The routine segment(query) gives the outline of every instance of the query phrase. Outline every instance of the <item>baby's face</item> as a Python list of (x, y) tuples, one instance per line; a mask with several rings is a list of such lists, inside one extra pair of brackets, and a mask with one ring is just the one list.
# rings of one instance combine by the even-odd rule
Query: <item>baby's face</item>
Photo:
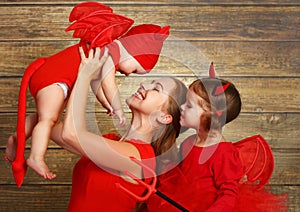
[(120, 62), (119, 65), (119, 72), (127, 76), (132, 73), (139, 74), (143, 74), (147, 73), (141, 65), (132, 57), (129, 58)]

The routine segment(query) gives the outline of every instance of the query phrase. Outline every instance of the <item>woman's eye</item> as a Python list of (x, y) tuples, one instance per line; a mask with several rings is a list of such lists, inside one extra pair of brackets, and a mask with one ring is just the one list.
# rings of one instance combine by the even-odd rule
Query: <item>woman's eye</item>
[(159, 92), (160, 91), (159, 88), (155, 87), (152, 89)]

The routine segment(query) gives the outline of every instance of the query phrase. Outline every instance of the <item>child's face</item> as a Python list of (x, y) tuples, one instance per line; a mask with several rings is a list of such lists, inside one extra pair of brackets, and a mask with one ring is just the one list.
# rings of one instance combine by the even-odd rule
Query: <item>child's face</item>
[(186, 97), (186, 101), (181, 107), (182, 110), (180, 120), (180, 124), (185, 127), (192, 128), (196, 130), (198, 130), (200, 126), (200, 119), (201, 115), (206, 111), (199, 105), (199, 101), (206, 101), (200, 97), (192, 91), (190, 90), (188, 90)]
[(145, 74), (146, 72), (142, 66), (132, 57), (129, 58), (120, 62), (119, 65), (119, 72), (127, 76), (132, 73), (141, 74)]

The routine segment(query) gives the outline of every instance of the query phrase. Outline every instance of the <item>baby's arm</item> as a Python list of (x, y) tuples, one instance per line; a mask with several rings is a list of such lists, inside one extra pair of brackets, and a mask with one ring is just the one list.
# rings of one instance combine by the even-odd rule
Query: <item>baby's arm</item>
[(91, 83), (91, 87), (96, 97), (101, 104), (106, 110), (107, 108), (107, 113), (110, 114), (113, 112), (113, 109), (105, 96), (101, 85), (101, 81), (100, 77), (97, 79), (92, 81)]
[(122, 107), (120, 95), (119, 90), (116, 83), (115, 78), (115, 74), (114, 69), (113, 71), (109, 71), (102, 79), (102, 86), (103, 92), (105, 96), (110, 104), (112, 108), (112, 115), (114, 115), (118, 117), (120, 121), (119, 120), (119, 125), (122, 126), (123, 126), (126, 124), (126, 120), (124, 112)]
[(102, 105), (102, 106), (106, 108), (111, 115), (114, 115), (118, 117), (120, 121), (119, 124), (121, 125), (125, 125), (126, 121), (126, 120), (123, 109), (121, 103), (120, 94), (117, 86), (115, 80), (115, 71), (114, 64), (111, 57), (108, 57), (108, 58), (103, 67), (101, 73), (101, 77), (100, 75), (98, 80), (93, 80), (91, 84), (93, 90), (98, 100)]

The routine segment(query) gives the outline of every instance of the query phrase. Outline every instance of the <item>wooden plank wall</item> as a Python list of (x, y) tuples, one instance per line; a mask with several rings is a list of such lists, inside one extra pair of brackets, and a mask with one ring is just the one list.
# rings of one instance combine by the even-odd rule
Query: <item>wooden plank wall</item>
[[(235, 83), (242, 94), (243, 108), (240, 117), (225, 129), (225, 135), (228, 140), (236, 141), (249, 135), (262, 134), (270, 144), (274, 152), (275, 160), (275, 169), (270, 182), (275, 192), (289, 194), (290, 211), (300, 211), (300, 151), (299, 141), (300, 133), (300, 57), (299, 53), (300, 45), (300, 4), (298, 0), (264, 0), (260, 1), (250, 0), (192, 0), (182, 1), (178, 0), (146, 1), (139, 0), (127, 1), (123, 0), (117, 1), (104, 2), (118, 13), (133, 18), (137, 24), (144, 23), (153, 23), (161, 25), (171, 25), (171, 35), (155, 70), (143, 78), (135, 76), (124, 78), (118, 75), (118, 82), (124, 98), (134, 92), (140, 81), (163, 76), (176, 76), (189, 85), (195, 78), (206, 76), (210, 60), (214, 61), (218, 75)], [(71, 33), (65, 33), (64, 29), (69, 25), (68, 16), (73, 6), (79, 2), (64, 0), (1, 0), (0, 5), (0, 86), (2, 95), (0, 97), (0, 151), (3, 156), (8, 136), (14, 132), (16, 123), (18, 91), (21, 78), (26, 66), (36, 58), (53, 54), (78, 41), (71, 38)], [(0, 211), (66, 211), (71, 188), (71, 178), (72, 168), (78, 157), (67, 152), (51, 142), (46, 160), (51, 170), (57, 173), (57, 178), (51, 182), (43, 180), (30, 170), (27, 173), (23, 186), (19, 189), (15, 186), (10, 167), (1, 156), (0, 161)], [(94, 102), (91, 94), (91, 113), (96, 115), (101, 132), (119, 131), (98, 104)], [(28, 95), (28, 112), (34, 112), (34, 100)], [(92, 127), (95, 123), (94, 118), (90, 118), (89, 122)], [(29, 141), (26, 152), (27, 156), (30, 148)]]

